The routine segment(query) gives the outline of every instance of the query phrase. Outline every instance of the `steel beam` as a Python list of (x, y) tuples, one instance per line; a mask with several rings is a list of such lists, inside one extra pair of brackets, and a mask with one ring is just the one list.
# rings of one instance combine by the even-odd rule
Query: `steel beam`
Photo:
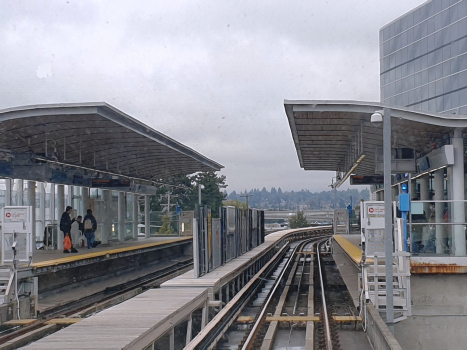
[(393, 334), (394, 332), (394, 316), (393, 293), (393, 260), (392, 256), (393, 252), (393, 237), (392, 214), (392, 203), (391, 180), (391, 109), (387, 108), (384, 108), (383, 125), (383, 150), (384, 172), (384, 193), (385, 215), (385, 254), (386, 276), (386, 323)]

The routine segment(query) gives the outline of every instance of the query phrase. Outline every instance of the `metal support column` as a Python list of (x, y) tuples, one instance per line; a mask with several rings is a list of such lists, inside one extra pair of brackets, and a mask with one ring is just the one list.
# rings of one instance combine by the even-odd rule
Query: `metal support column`
[(138, 238), (138, 229), (139, 219), (138, 215), (139, 211), (138, 209), (139, 203), (139, 196), (137, 193), (133, 193), (133, 198), (132, 196), (133, 202), (132, 200), (133, 210), (133, 239), (137, 240)]
[[(410, 212), (409, 212), (407, 216), (407, 242), (410, 242), (410, 252), (413, 252), (412, 222), (412, 218)], [(410, 172), (408, 175), (408, 184), (407, 182), (408, 187), (408, 191), (410, 198), (411, 201), (415, 198), (414, 191), (415, 184), (412, 179), (411, 174)]]
[(46, 197), (45, 184), (41, 182), (38, 182), (39, 194), (39, 219), (40, 221), (37, 234), (38, 233), (39, 237), (37, 237), (40, 241), (45, 229), (45, 227), (46, 207)]
[(34, 181), (27, 181), (27, 206), (31, 206), (32, 212), (32, 228), (33, 246), (35, 250), (36, 232), (36, 194), (35, 190), (36, 182)]
[[(429, 176), (428, 174), (420, 177), (420, 200), (424, 201), (428, 201), (429, 199)], [(429, 217), (430, 211), (429, 207), (430, 207), (429, 203), (423, 203), (423, 207), (425, 212), (426, 218), (427, 220)]]
[(55, 192), (56, 194), (55, 188), (55, 184), (51, 183), (50, 192), (50, 198), (49, 211), (50, 209), (49, 216), (52, 223), (56, 220), (56, 207)]
[(384, 108), (383, 127), (383, 141), (384, 175), (384, 192), (385, 214), (385, 255), (386, 277), (386, 322), (391, 332), (394, 333), (394, 317), (393, 294), (393, 261), (392, 257), (393, 251), (393, 238), (392, 215), (392, 208), (391, 175), (391, 110), (388, 108)]
[[(82, 187), (81, 190), (81, 195), (83, 212), (81, 213), (84, 215), (86, 215), (87, 209), (89, 209), (89, 203), (90, 195), (89, 191), (90, 189), (86, 187)], [(95, 216), (95, 213), (94, 214)]]
[(145, 195), (144, 200), (145, 226), (145, 238), (150, 238), (150, 197), (149, 195)]
[(31, 206), (32, 226), (32, 241), (33, 239), (32, 245), (33, 249), (31, 253), (33, 257), (34, 253), (35, 248), (36, 249), (37, 234), (36, 223), (36, 182), (34, 181), (27, 181), (28, 190), (27, 191), (27, 206)]
[(67, 196), (66, 204), (72, 206), (74, 210), (79, 208), (75, 208), (73, 204), (74, 190), (73, 191), (74, 186), (70, 185), (68, 185), (67, 188)]
[(102, 190), (102, 196), (104, 207), (104, 217), (102, 220), (103, 224), (102, 228), (101, 237), (102, 244), (108, 244), (109, 240), (109, 237), (112, 231), (112, 202), (111, 191), (109, 190)]
[(5, 206), (10, 206), (11, 204), (11, 190), (12, 180), (10, 179), (5, 179), (6, 192), (5, 195)]
[(334, 203), (333, 210), (334, 208), (333, 215), (333, 231), (335, 236), (337, 233), (337, 201), (337, 180), (336, 178), (336, 182), (334, 185)]
[(125, 192), (118, 192), (118, 216), (117, 220), (118, 224), (118, 241), (120, 242), (124, 242), (125, 238), (126, 229), (125, 226), (126, 213), (125, 208)]
[(17, 179), (18, 183), (18, 201), (17, 205), (19, 206), (23, 206), (24, 204), (24, 181), (20, 179)]
[[(454, 151), (454, 160), (452, 181), (453, 195), (453, 200), (457, 202), (453, 203), (453, 214), (452, 223), (465, 223), (465, 203), (463, 202), (465, 198), (464, 194), (465, 190), (464, 183), (464, 156), (463, 137), (461, 128), (454, 131), (454, 136), (452, 140)], [(465, 225), (453, 225), (452, 243), (453, 247), (453, 254), (456, 256), (466, 256), (466, 248)]]
[(58, 221), (57, 236), (57, 249), (59, 250), (63, 250), (63, 241), (64, 237), (62, 232), (60, 231), (60, 227), (59, 227), (61, 215), (63, 214), (66, 208), (65, 205), (65, 190), (64, 185), (57, 185), (57, 217)]
[[(434, 200), (444, 200), (444, 169), (441, 169), (434, 172)], [(436, 235), (436, 254), (444, 254), (446, 249), (445, 229), (443, 225), (435, 225)], [(438, 201), (435, 205), (435, 220), (437, 224), (443, 222), (443, 215), (444, 203), (438, 203)]]
[(174, 327), (172, 327), (172, 329), (168, 332), (170, 332), (169, 335), (169, 350), (174, 350), (175, 348), (175, 341), (174, 336), (175, 330), (174, 332)]

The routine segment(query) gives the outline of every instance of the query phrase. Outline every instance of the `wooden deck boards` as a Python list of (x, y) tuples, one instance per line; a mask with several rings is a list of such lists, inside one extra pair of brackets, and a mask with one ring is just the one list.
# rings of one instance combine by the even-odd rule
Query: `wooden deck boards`
[(224, 284), (229, 280), (232, 274), (234, 275), (238, 272), (242, 271), (245, 267), (249, 265), (252, 260), (256, 259), (277, 243), (280, 239), (297, 230), (284, 230), (270, 234), (265, 237), (265, 242), (233, 260), (228, 262), (224, 265), (219, 267), (215, 270), (199, 278), (194, 278), (194, 271), (191, 270), (166, 282), (161, 285), (162, 288), (169, 287), (180, 287), (201, 286), (206, 287), (211, 289), (211, 292), (215, 292)]
[(204, 304), (207, 299), (207, 290), (203, 288), (192, 288), (188, 289), (176, 288), (165, 288), (163, 289), (151, 289), (123, 303), (119, 304), (61, 330), (23, 348), (29, 350), (42, 349), (46, 350), (61, 349), (81, 349), (96, 350), (141, 348), (138, 342), (155, 331), (154, 338), (169, 329), (180, 320), (186, 318), (190, 313)]

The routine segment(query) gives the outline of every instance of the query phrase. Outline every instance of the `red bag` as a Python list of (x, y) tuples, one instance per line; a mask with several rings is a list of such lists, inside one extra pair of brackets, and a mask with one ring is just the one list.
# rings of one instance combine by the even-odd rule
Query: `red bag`
[(66, 235), (64, 239), (63, 246), (65, 251), (66, 250), (70, 250), (72, 247), (72, 243), (69, 235)]

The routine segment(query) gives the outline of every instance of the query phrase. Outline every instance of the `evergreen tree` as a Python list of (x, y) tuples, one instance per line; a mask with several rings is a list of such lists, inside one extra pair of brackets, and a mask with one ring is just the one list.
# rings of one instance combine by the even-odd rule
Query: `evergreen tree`
[(309, 225), (303, 212), (304, 211), (299, 211), (298, 213), (289, 220), (290, 228), (297, 228), (308, 227)]
[[(164, 196), (169, 190), (173, 196), (178, 195), (170, 203), (177, 203), (181, 206), (182, 210), (194, 210), (197, 203), (198, 205), (198, 183), (204, 186), (201, 196), (201, 205), (206, 205), (211, 207), (213, 217), (218, 217), (219, 209), (222, 205), (222, 201), (226, 198), (226, 193), (225, 189), (227, 186), (225, 183), (226, 177), (217, 175), (213, 172), (201, 172), (194, 175), (174, 177), (161, 181), (168, 185), (159, 186), (159, 194)], [(160, 196), (152, 196), (151, 205), (151, 210), (156, 211), (161, 211), (162, 209)]]

